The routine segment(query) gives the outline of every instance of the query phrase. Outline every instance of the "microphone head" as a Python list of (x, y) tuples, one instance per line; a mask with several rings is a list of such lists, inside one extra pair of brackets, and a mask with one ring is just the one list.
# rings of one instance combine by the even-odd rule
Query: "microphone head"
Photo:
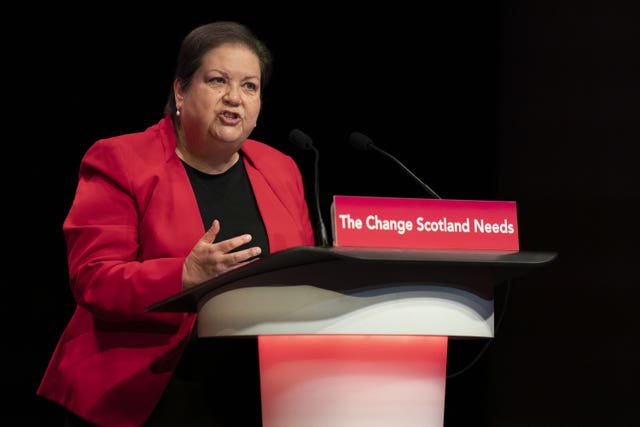
[(306, 134), (298, 129), (293, 129), (289, 135), (289, 140), (300, 149), (306, 149), (304, 150), (310, 149), (314, 146), (311, 138)]
[(349, 141), (351, 145), (355, 148), (359, 150), (366, 151), (371, 149), (374, 145), (372, 139), (365, 135), (359, 132), (352, 132), (349, 137)]

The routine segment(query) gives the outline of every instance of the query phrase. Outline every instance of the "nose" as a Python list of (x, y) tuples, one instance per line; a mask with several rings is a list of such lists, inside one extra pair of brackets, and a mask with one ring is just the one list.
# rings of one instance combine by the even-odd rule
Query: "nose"
[(234, 83), (230, 83), (227, 87), (227, 89), (224, 95), (225, 102), (226, 101), (232, 103), (238, 103), (240, 100), (240, 89), (239, 85)]

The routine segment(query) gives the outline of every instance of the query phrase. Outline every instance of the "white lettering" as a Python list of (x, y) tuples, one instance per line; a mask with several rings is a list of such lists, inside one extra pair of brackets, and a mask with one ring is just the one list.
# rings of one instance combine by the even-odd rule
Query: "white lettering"
[(445, 217), (438, 220), (427, 220), (423, 217), (418, 217), (416, 220), (416, 231), (437, 232), (463, 232), (467, 233), (470, 232), (470, 219), (468, 218), (464, 221), (450, 221)]
[(405, 232), (413, 230), (413, 222), (406, 220), (381, 219), (376, 215), (370, 215), (366, 217), (365, 223), (366, 227), (370, 230), (377, 231), (395, 231), (402, 236)]
[(362, 220), (358, 218), (355, 219), (351, 218), (351, 215), (347, 213), (348, 214), (339, 214), (338, 217), (340, 221), (341, 228), (344, 229), (362, 229), (363, 223), (362, 225)]
[(515, 232), (515, 228), (513, 224), (509, 223), (507, 219), (505, 219), (500, 223), (487, 223), (482, 219), (474, 219), (474, 232), (487, 233), (508, 234), (512, 234)]

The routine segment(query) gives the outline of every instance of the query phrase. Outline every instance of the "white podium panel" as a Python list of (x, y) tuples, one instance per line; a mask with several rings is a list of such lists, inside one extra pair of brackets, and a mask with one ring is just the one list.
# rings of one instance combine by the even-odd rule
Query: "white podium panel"
[(245, 287), (202, 298), (199, 312), (198, 335), (202, 337), (245, 335), (314, 334), (424, 335), (478, 337), (493, 337), (494, 330), (493, 301), (460, 289), (435, 285), (411, 285), (392, 284), (371, 290), (354, 291), (347, 294), (308, 285)]

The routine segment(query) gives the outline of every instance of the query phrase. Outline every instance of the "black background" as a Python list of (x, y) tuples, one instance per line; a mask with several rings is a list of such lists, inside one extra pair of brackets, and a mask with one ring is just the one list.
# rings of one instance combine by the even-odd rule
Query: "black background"
[[(96, 139), (143, 129), (161, 118), (180, 41), (192, 27), (212, 20), (231, 19), (248, 24), (274, 50), (274, 77), (264, 94), (263, 111), (253, 136), (295, 156), (311, 191), (313, 181), (313, 156), (294, 147), (287, 141), (290, 130), (297, 127), (311, 136), (320, 152), (320, 199), (325, 221), (329, 221), (329, 205), (334, 194), (410, 197), (430, 197), (402, 169), (377, 152), (357, 152), (346, 143), (350, 131), (367, 133), (379, 147), (393, 154), (443, 198), (517, 201), (521, 250), (557, 251), (560, 257), (550, 266), (495, 290), (497, 314), (505, 316), (487, 350), (472, 367), (447, 382), (445, 426), (632, 425), (637, 417), (638, 318), (637, 232), (640, 195), (636, 145), (640, 140), (639, 8), (633, 2), (589, 1), (562, 2), (525, 0), (509, 2), (440, 2), (413, 7), (396, 2), (378, 8), (308, 3), (291, 7), (178, 3), (140, 13), (112, 3), (71, 8), (42, 6), (6, 15), (4, 32), (5, 140), (4, 181), (6, 234), (12, 241), (5, 249), (4, 345), (5, 361), (4, 389), (11, 397), (1, 415), (14, 424), (62, 425), (61, 412), (34, 394), (58, 338), (73, 310), (61, 226), (72, 199), (81, 155)], [(450, 374), (466, 368), (485, 345), (485, 340), (452, 341), (448, 366)]]

